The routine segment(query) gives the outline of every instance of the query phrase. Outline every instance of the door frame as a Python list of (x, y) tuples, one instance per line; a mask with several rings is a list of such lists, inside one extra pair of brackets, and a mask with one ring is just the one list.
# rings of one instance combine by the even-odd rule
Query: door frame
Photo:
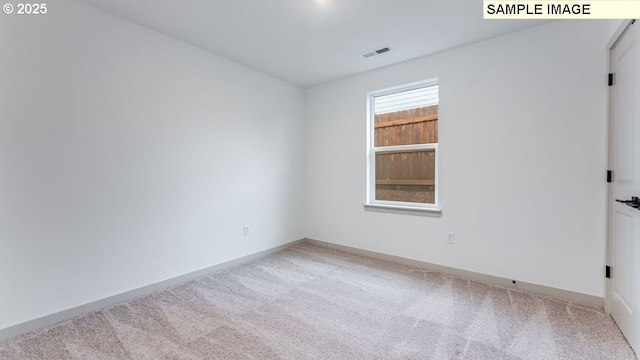
[[(605, 265), (612, 265), (613, 261), (612, 236), (612, 227), (610, 223), (613, 212), (612, 200), (613, 194), (612, 188), (608, 183), (606, 187), (606, 226), (605, 257)], [(607, 125), (606, 129), (607, 157), (607, 169), (613, 169), (613, 163), (611, 147), (612, 147), (612, 140), (611, 121), (612, 117), (611, 108), (612, 104), (611, 97), (611, 87), (607, 85), (607, 96), (606, 100), (607, 108), (606, 117)], [(612, 73), (611, 62), (611, 54), (612, 50), (622, 38), (631, 25), (634, 20), (629, 19), (622, 21), (610, 39), (607, 45), (607, 73)], [(607, 314), (610, 314), (610, 296), (612, 288), (612, 282), (605, 277), (604, 280), (605, 285), (604, 304), (604, 309)], [(615, 171), (612, 178), (615, 182)]]

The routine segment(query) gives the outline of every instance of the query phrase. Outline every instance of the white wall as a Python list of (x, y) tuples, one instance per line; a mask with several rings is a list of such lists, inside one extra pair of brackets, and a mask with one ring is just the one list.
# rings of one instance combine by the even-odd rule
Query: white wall
[[(306, 203), (306, 237), (467, 270), (603, 297), (603, 275), (605, 242), (606, 96), (606, 21), (566, 21), (549, 24), (311, 88), (306, 91)], [(443, 211), (441, 218), (365, 211), (366, 143), (366, 92), (434, 77), (440, 78), (440, 198)], [(446, 231), (455, 232), (457, 242), (453, 246), (445, 244)]]
[[(302, 138), (303, 90), (76, 2), (65, 0), (49, 4), (49, 12), (43, 16), (0, 16), (0, 329), (302, 238), (303, 188)], [(243, 224), (251, 224), (253, 235), (242, 237)]]

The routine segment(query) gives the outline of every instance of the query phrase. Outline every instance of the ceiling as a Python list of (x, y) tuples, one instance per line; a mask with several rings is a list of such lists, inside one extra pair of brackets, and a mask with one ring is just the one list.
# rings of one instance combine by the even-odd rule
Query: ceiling
[[(482, 20), (482, 0), (83, 0), (79, 0), (138, 24), (302, 87), (308, 87), (358, 73), (538, 25), (544, 22), (535, 20)], [(390, 52), (364, 59), (363, 54), (387, 46), (391, 48)]]

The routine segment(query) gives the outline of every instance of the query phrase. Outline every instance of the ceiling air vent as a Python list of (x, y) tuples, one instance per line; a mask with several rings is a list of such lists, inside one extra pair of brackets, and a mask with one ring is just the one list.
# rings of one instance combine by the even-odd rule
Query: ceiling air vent
[(379, 49), (363, 54), (363, 57), (368, 58), (372, 57), (373, 56), (385, 53), (391, 50), (389, 47), (384, 47)]

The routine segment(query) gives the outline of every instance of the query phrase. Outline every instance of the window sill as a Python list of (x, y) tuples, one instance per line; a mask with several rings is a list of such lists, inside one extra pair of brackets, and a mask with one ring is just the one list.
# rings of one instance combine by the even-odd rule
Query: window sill
[(428, 208), (405, 206), (396, 205), (376, 204), (363, 204), (365, 211), (372, 211), (394, 213), (398, 213), (414, 215), (433, 216), (441, 216), (442, 209), (438, 208)]

